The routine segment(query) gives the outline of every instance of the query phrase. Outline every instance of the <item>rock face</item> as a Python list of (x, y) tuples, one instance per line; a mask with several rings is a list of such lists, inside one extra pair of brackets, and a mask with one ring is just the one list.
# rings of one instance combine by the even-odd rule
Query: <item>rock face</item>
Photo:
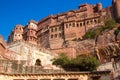
[[(115, 35), (115, 30), (108, 30), (104, 32), (100, 35), (99, 36), (96, 43), (96, 46), (98, 49), (99, 56), (102, 61), (104, 61), (104, 59), (110, 60), (110, 56), (111, 57), (115, 56), (120, 55), (119, 41), (119, 39), (120, 33), (117, 34), (119, 35)], [(117, 41), (116, 39), (117, 36)]]
[(106, 31), (101, 34), (101, 36), (100, 34), (97, 40), (96, 44), (98, 48), (102, 48), (107, 46), (111, 44), (116, 42), (115, 39), (115, 37), (114, 30), (109, 30), (111, 31)]
[(112, 29), (114, 30), (106, 30), (100, 34), (96, 40), (92, 39), (88, 39), (80, 41), (72, 41), (66, 42), (67, 47), (71, 47), (75, 48), (76, 52), (76, 55), (84, 55), (82, 54), (89, 55), (96, 55), (100, 61), (104, 62), (105, 59), (109, 61), (110, 61), (110, 58), (114, 56), (120, 55), (120, 46), (119, 48), (120, 42), (120, 33), (119, 31), (117, 35), (115, 35), (115, 30), (117, 29)]
[(93, 53), (94, 55), (94, 51), (95, 41), (96, 40), (90, 39), (86, 40), (80, 42), (77, 42), (77, 44), (76, 49), (79, 54), (89, 54)]

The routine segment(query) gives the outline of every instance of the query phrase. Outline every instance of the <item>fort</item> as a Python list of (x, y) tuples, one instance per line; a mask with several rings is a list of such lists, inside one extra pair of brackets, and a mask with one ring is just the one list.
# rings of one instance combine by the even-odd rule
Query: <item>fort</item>
[[(117, 20), (119, 18), (120, 14), (120, 9), (119, 5), (120, 1), (118, 0), (113, 0), (112, 3), (112, 5), (107, 7), (108, 8), (102, 8), (102, 4), (100, 3), (94, 5), (86, 4), (81, 4), (78, 8), (77, 10), (71, 10), (67, 12), (62, 13), (54, 15), (51, 15), (44, 18), (37, 22), (33, 20), (30, 20), (26, 26), (18, 25), (16, 25), (10, 34), (8, 39), (8, 43), (10, 43), (19, 40), (23, 40), (28, 42), (39, 46), (40, 47), (44, 48), (49, 49), (53, 52), (57, 52), (58, 53), (62, 51), (62, 49), (65, 49), (66, 47), (66, 51), (69, 51), (69, 47), (66, 43), (66, 42), (74, 40), (81, 40), (86, 32), (92, 28), (100, 26), (105, 24), (104, 23), (103, 20), (109, 17), (109, 18), (113, 18)], [(73, 50), (72, 54), (75, 53)]]
[[(103, 35), (99, 37), (98, 38), (98, 44), (102, 44), (105, 46), (104, 49), (96, 49), (100, 47), (100, 48), (104, 46), (98, 45), (96, 46), (95, 40), (91, 40), (87, 41), (88, 40), (83, 40), (83, 36), (85, 35), (87, 31), (94, 28), (101, 27), (105, 24), (104, 20), (108, 18), (111, 18), (117, 21), (118, 20), (120, 19), (120, 0), (112, 0), (112, 5), (105, 8), (102, 7), (102, 3), (98, 3), (93, 5), (89, 4), (83, 4), (79, 5), (77, 10), (71, 10), (67, 12), (62, 13), (48, 16), (38, 21), (31, 20), (24, 26), (19, 24), (14, 27), (9, 36), (8, 39), (7, 44), (2, 37), (1, 35), (0, 38), (0, 79), (3, 80), (108, 80), (113, 79), (110, 77), (113, 77), (109, 70), (114, 71), (113, 69), (105, 69), (104, 71), (86, 72), (66, 72), (65, 70), (61, 70), (61, 68), (53, 65), (51, 60), (55, 57), (60, 53), (65, 53), (69, 56), (72, 57), (76, 57), (76, 55), (84, 54), (89, 55), (89, 53), (94, 53), (99, 51), (97, 50), (100, 50), (104, 52), (106, 52), (106, 54), (101, 54), (97, 55), (99, 60), (102, 62), (103, 58), (107, 56), (104, 55), (110, 55), (111, 58), (111, 55), (110, 50), (113, 50), (113, 52), (118, 51), (119, 44), (114, 44), (109, 43), (105, 45), (104, 42), (99, 41), (100, 40), (108, 41), (103, 39)], [(109, 36), (111, 32), (107, 32), (109, 35), (105, 35), (105, 38)], [(112, 68), (112, 64), (110, 63), (111, 68)], [(119, 37), (120, 33), (117, 37), (118, 39)], [(110, 39), (114, 37), (113, 35)], [(117, 42), (119, 43), (119, 39)], [(110, 40), (113, 42), (115, 41)], [(106, 50), (109, 49), (109, 51)], [(101, 67), (104, 68), (104, 66)], [(71, 42), (74, 41), (76, 42)]]

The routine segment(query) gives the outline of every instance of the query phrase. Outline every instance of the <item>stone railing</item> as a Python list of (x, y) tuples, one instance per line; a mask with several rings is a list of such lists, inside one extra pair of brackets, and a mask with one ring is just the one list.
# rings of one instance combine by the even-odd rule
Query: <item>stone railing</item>
[(62, 72), (66, 72), (62, 69), (55, 69), (57, 70), (53, 69), (44, 69), (44, 67), (40, 66), (35, 66), (37, 65), (33, 66), (27, 66), (27, 61), (23, 61), (11, 60), (0, 60), (0, 73), (28, 73), (32, 74), (45, 73), (49, 73)]

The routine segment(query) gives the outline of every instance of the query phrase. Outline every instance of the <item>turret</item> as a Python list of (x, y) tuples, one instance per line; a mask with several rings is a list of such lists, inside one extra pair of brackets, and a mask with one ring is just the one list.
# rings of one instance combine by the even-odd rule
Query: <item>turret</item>
[(23, 35), (23, 29), (22, 25), (16, 25), (14, 29), (14, 35), (13, 39), (14, 37), (13, 41), (22, 40), (23, 38), (22, 33)]
[(23, 26), (21, 25), (16, 25), (15, 28), (14, 28), (9, 36), (8, 41), (10, 43), (18, 40), (22, 40), (23, 38)]
[(102, 9), (102, 4), (100, 3), (97, 4), (98, 11), (101, 11)]
[(37, 43), (37, 34), (36, 36), (37, 28), (37, 22), (36, 22), (32, 20), (30, 21), (29, 22), (26, 28), (27, 28), (26, 35), (26, 41), (28, 42), (36, 45)]

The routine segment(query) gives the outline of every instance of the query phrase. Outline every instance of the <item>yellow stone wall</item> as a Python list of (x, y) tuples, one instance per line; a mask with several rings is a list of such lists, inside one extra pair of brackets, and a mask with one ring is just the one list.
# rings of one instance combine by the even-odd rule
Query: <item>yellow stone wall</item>
[[(48, 73), (34, 74), (0, 74), (0, 79), (3, 80), (94, 80), (95, 79), (98, 78), (98, 80), (110, 80), (110, 76), (109, 73), (111, 72), (102, 71), (104, 72), (97, 72), (93, 73), (87, 72), (73, 72), (59, 73)], [(94, 77), (94, 79), (92, 78)]]

